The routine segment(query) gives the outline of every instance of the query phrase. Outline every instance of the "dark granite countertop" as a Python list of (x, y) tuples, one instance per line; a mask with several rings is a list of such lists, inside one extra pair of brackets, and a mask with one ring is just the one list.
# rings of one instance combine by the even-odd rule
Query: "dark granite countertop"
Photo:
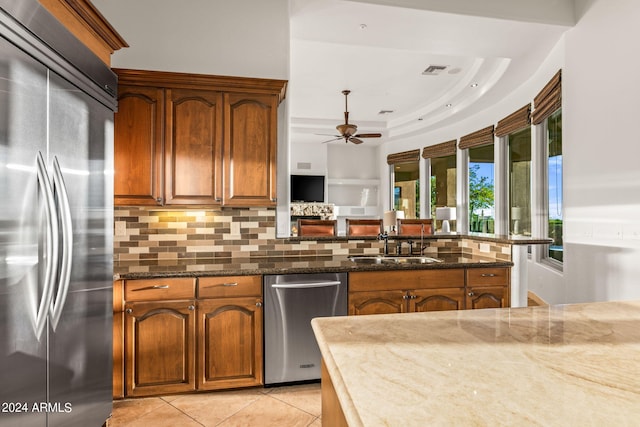
[(491, 267), (513, 267), (513, 262), (503, 261), (464, 254), (438, 255), (442, 262), (419, 264), (396, 264), (392, 263), (374, 264), (366, 264), (356, 263), (348, 259), (347, 255), (333, 256), (301, 257), (222, 258), (133, 261), (122, 261), (114, 263), (114, 279), (136, 279), (174, 277), (195, 277), (233, 275), (251, 275), (336, 272), (436, 269)]
[[(388, 236), (389, 240), (411, 240), (415, 241), (420, 239), (429, 240), (450, 239), (455, 240), (470, 239), (491, 242), (517, 245), (550, 244), (554, 241), (549, 238), (536, 238), (528, 236), (506, 235), (501, 235), (482, 233), (469, 233), (463, 234), (451, 233), (447, 234), (443, 233), (438, 233), (434, 234), (422, 236), (418, 235), (413, 236), (407, 235), (400, 236), (391, 234)], [(377, 240), (377, 236), (307, 236), (297, 237), (288, 237), (292, 241), (337, 241), (360, 240)]]

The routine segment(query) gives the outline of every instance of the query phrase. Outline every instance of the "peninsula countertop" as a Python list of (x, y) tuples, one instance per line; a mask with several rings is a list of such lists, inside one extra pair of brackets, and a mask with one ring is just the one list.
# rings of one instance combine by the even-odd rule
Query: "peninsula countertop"
[(640, 302), (604, 302), (596, 303), (501, 309), (468, 310), (403, 314), (316, 318), (312, 323), (328, 373), (349, 426), (505, 425), (512, 426), (539, 425), (550, 426), (599, 425), (636, 426), (640, 417)]

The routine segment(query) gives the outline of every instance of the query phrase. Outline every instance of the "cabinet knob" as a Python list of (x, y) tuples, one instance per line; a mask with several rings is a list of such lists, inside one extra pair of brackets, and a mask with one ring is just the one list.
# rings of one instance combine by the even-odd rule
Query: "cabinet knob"
[(403, 295), (403, 297), (401, 297), (405, 300), (407, 300), (411, 297), (408, 295)]
[(257, 303), (256, 301), (256, 307), (262, 307), (262, 302), (258, 301)]
[(472, 291), (468, 293), (468, 296), (471, 297), (475, 295), (473, 291)]
[(158, 203), (156, 204), (162, 205), (163, 202), (163, 198), (159, 197), (154, 200)]
[(130, 308), (129, 308), (124, 311), (128, 314), (132, 314), (133, 310)]
[(188, 308), (189, 311), (191, 311), (195, 310), (195, 306), (193, 305), (189, 305)]

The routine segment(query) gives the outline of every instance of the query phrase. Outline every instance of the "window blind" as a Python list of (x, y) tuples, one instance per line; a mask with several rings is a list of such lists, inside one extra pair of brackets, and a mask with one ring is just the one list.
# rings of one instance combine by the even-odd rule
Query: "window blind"
[(464, 136), (460, 138), (459, 145), (459, 149), (464, 149), (476, 147), (491, 144), (494, 142), (494, 127), (492, 124), (491, 126), (481, 129), (470, 134)]
[(420, 149), (417, 149), (398, 153), (390, 154), (387, 157), (387, 162), (389, 165), (393, 164), (402, 163), (406, 163), (416, 161), (418, 161), (420, 157)]
[(445, 142), (426, 147), (423, 148), (422, 155), (423, 159), (448, 156), (456, 154), (456, 146), (457, 140), (453, 140)]
[(553, 113), (561, 107), (562, 90), (561, 83), (562, 77), (561, 79), (562, 70), (559, 70), (534, 99), (534, 109), (532, 115), (532, 121), (535, 126), (541, 123)]
[(527, 104), (513, 113), (499, 121), (495, 130), (495, 136), (500, 137), (506, 136), (518, 130), (525, 128), (531, 124), (531, 105)]

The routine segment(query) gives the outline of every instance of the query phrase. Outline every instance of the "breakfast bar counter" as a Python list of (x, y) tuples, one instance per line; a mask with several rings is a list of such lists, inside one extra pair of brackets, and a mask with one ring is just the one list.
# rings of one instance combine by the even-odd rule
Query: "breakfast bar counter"
[(556, 426), (579, 425), (637, 426), (640, 411), (640, 302), (606, 302), (597, 303), (501, 309), (469, 310), (403, 314), (316, 318), (312, 324), (323, 358), (323, 423), (336, 425), (338, 419), (347, 426), (370, 426), (533, 425)]

